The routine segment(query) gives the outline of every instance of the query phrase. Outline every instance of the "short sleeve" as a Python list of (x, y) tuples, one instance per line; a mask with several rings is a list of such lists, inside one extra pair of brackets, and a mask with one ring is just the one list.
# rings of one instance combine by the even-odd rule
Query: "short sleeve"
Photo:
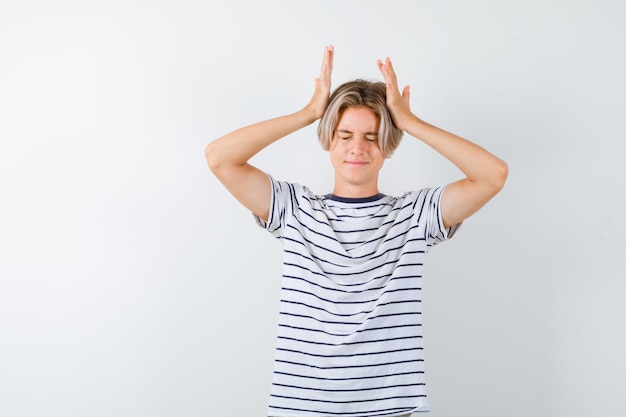
[(266, 221), (253, 214), (257, 224), (261, 227), (268, 231), (277, 238), (282, 238), (284, 227), (287, 214), (293, 208), (296, 203), (294, 188), (292, 184), (285, 182), (275, 180), (271, 175), (267, 174), (271, 185), (271, 197), (268, 220)]
[(441, 210), (441, 200), (446, 186), (425, 189), (420, 192), (422, 201), (422, 211), (420, 215), (426, 223), (426, 238), (429, 246), (437, 244), (452, 238), (462, 223), (446, 228), (444, 226)]

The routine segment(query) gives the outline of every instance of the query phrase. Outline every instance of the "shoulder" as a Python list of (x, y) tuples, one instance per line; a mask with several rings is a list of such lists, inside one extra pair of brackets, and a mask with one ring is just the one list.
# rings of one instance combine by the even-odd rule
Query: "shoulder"
[(433, 204), (438, 205), (441, 199), (441, 197), (446, 186), (425, 187), (417, 190), (407, 191), (396, 197), (392, 198), (396, 206), (400, 206), (405, 207), (409, 206), (413, 209), (419, 209), (426, 205)]
[(283, 202), (289, 202), (292, 204), (299, 206), (319, 206), (323, 204), (324, 196), (318, 195), (308, 188), (307, 186), (294, 182), (279, 180), (268, 174), (270, 180), (272, 191), (272, 199), (274, 203)]

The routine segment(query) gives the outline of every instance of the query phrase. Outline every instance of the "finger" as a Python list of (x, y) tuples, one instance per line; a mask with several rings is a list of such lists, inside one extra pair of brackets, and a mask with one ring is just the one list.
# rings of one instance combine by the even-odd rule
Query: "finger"
[(388, 76), (395, 86), (397, 86), (397, 79), (395, 71), (393, 67), (393, 65), (389, 57), (387, 57), (385, 61), (385, 65), (384, 65), (387, 71), (388, 75)]
[(378, 58), (377, 63), (378, 68), (386, 83), (388, 83), (388, 73), (384, 63), (379, 59)]
[(334, 59), (334, 46), (332, 45), (330, 45), (326, 48), (328, 48), (328, 69), (329, 73), (332, 72)]
[(378, 67), (384, 78), (386, 84), (390, 87), (394, 89), (398, 89), (397, 84), (395, 73), (392, 66), (389, 57), (384, 62), (379, 59), (377, 62)]
[(410, 99), (410, 87), (411, 86), (407, 85), (403, 88), (402, 95), (403, 99), (408, 102)]
[(325, 80), (329, 79), (332, 72), (334, 47), (331, 45), (325, 47), (323, 61), (320, 75), (320, 79)]

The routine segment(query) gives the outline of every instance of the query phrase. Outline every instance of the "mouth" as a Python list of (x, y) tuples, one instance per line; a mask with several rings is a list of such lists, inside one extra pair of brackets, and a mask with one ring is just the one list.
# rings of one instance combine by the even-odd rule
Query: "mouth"
[(346, 164), (350, 166), (361, 167), (359, 166), (364, 166), (368, 164), (368, 162), (362, 161), (345, 161)]

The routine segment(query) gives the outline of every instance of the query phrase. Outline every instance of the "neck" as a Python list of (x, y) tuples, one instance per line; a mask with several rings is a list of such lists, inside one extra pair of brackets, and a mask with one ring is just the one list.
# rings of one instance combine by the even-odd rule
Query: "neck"
[(332, 194), (339, 197), (350, 198), (365, 198), (370, 197), (376, 195), (380, 193), (376, 184), (370, 186), (349, 184), (340, 184), (342, 185), (336, 183)]

